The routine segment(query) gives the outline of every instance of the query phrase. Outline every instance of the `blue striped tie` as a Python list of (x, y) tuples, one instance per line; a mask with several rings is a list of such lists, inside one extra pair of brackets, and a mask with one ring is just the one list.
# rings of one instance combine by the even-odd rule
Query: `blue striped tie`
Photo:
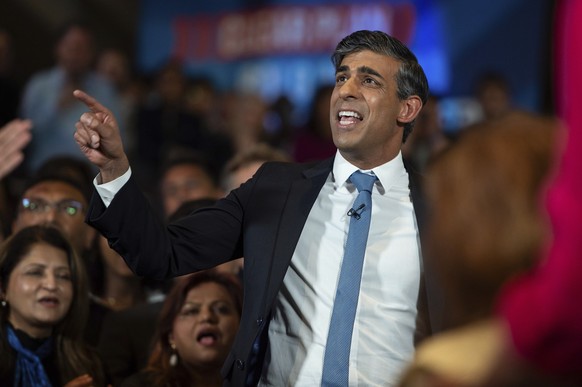
[(372, 209), (371, 194), (372, 188), (378, 177), (357, 171), (351, 175), (350, 179), (359, 192), (351, 210), (347, 213), (351, 216), (348, 235), (337, 289), (334, 304), (326, 346), (323, 367), (322, 386), (348, 386), (349, 378), (349, 362), (351, 342), (362, 274), (362, 270), (368, 235)]

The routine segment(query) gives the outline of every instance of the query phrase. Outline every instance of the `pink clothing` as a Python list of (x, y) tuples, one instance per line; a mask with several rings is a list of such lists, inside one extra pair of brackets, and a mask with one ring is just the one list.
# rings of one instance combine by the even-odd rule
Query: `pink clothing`
[(553, 227), (553, 238), (546, 259), (537, 270), (510, 283), (501, 294), (499, 312), (509, 325), (515, 349), (529, 362), (545, 371), (569, 374), (582, 372), (582, 107), (582, 0), (561, 0), (557, 15), (556, 47), (557, 89), (559, 113), (568, 129), (567, 143), (556, 176), (549, 189), (546, 203)]

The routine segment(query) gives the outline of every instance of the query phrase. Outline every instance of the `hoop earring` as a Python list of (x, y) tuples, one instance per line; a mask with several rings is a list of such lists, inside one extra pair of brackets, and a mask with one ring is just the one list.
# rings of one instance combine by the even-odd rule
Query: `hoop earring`
[(171, 347), (173, 352), (172, 353), (169, 359), (169, 364), (171, 367), (175, 367), (178, 363), (178, 355), (176, 351), (176, 348), (175, 343), (170, 343), (170, 347)]

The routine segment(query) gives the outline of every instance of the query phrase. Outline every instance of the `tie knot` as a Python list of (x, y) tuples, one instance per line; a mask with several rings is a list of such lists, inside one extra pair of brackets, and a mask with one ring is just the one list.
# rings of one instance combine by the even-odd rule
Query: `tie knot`
[(364, 173), (360, 171), (355, 171), (350, 177), (351, 182), (355, 185), (359, 192), (364, 191), (372, 192), (372, 188), (377, 178), (375, 175), (371, 175)]

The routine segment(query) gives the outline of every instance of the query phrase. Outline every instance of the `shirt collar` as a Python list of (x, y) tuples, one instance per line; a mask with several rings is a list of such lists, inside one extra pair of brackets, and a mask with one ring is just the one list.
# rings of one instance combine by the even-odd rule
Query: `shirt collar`
[(398, 153), (396, 157), (386, 163), (371, 169), (372, 170), (362, 170), (348, 162), (341, 154), (338, 149), (336, 153), (333, 166), (333, 173), (335, 188), (338, 189), (343, 186), (344, 186), (351, 174), (357, 170), (367, 173), (373, 172), (378, 178), (381, 187), (386, 191), (393, 187), (408, 188), (408, 175), (404, 166), (401, 152)]

